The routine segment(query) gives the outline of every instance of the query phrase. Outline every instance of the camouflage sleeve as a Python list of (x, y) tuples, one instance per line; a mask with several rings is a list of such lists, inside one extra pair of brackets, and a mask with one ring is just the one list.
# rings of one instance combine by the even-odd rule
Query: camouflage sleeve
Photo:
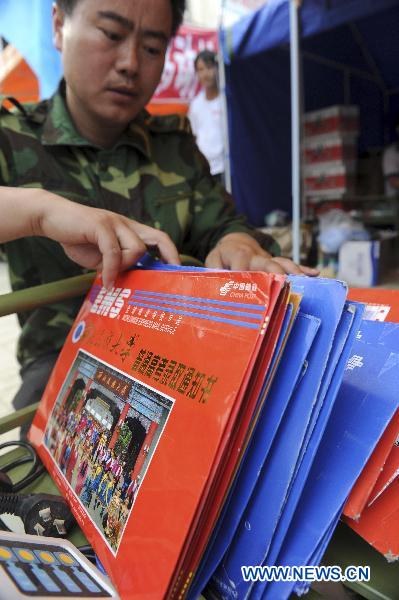
[[(10, 178), (10, 169), (9, 158), (7, 150), (8, 146), (6, 142), (6, 139), (2, 130), (2, 116), (3, 110), (1, 107), (1, 96), (0, 99), (0, 186), (7, 186)], [(0, 243), (0, 250), (4, 252), (5, 248), (4, 244)]]
[(4, 153), (2, 149), (1, 140), (1, 135), (0, 137), (0, 185), (3, 186), (7, 185), (9, 169), (5, 154)]
[[(7, 136), (5, 135), (6, 121), (9, 112), (3, 106), (4, 97), (0, 96), (0, 186), (8, 186), (12, 180), (13, 164), (13, 159)], [(6, 244), (2, 244), (1, 247), (5, 252), (10, 245), (15, 245), (18, 249), (17, 258), (12, 266), (9, 262), (10, 281), (14, 291), (25, 287), (23, 273), (32, 271), (30, 263), (31, 253), (26, 248), (23, 240), (18, 240), (18, 242), (10, 242)], [(38, 284), (36, 277), (31, 285)], [(21, 265), (21, 269), (17, 268)]]
[(6, 121), (10, 113), (8, 109), (4, 107), (4, 102), (6, 98), (0, 94), (0, 186), (7, 186), (12, 178), (13, 162), (12, 152), (6, 134), (5, 136)]
[(186, 254), (195, 256), (203, 260), (220, 239), (229, 233), (244, 232), (254, 237), (263, 248), (274, 255), (278, 255), (280, 251), (279, 247), (273, 238), (258, 231), (248, 223), (245, 217), (237, 213), (231, 195), (211, 176), (208, 163), (198, 149), (192, 136), (186, 136), (186, 142), (191, 145), (190, 150), (194, 158), (197, 176), (194, 186), (193, 209), (193, 218), (188, 239), (185, 241), (184, 250)]

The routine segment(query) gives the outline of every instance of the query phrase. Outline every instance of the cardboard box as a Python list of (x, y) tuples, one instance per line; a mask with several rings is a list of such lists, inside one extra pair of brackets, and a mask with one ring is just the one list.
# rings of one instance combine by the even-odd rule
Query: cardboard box
[(304, 185), (306, 195), (313, 195), (330, 197), (335, 198), (345, 193), (353, 193), (355, 188), (355, 171), (356, 165), (355, 161), (349, 161), (345, 163), (341, 161), (332, 161), (319, 164), (312, 164), (304, 166)]
[(326, 108), (306, 113), (303, 119), (305, 136), (320, 135), (335, 132), (348, 132), (357, 133), (359, 130), (359, 108), (356, 106), (345, 106), (335, 105)]
[(303, 155), (305, 164), (317, 164), (334, 161), (349, 162), (357, 160), (357, 136), (352, 134), (332, 133), (319, 136), (312, 136), (304, 140), (303, 147)]
[(349, 241), (344, 243), (339, 250), (338, 261), (338, 278), (347, 282), (349, 286), (360, 287), (372, 287), (378, 284), (383, 274), (390, 265), (393, 254), (393, 244), (395, 241), (394, 237), (391, 238), (371, 241)]
[(330, 196), (326, 197), (324, 194), (319, 195), (305, 195), (305, 201), (306, 219), (314, 220), (330, 210), (336, 209), (343, 210), (348, 210), (347, 202), (342, 194), (337, 197)]

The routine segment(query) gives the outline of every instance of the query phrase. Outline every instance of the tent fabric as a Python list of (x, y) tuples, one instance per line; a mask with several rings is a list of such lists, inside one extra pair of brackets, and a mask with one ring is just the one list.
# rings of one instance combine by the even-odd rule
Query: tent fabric
[[(231, 45), (225, 48), (227, 62), (231, 53), (236, 57), (245, 58), (264, 52), (280, 44), (289, 43), (290, 38), (289, 25), (289, 0), (270, 0), (264, 7), (241, 20), (231, 28)], [(301, 24), (303, 37), (305, 37), (331, 29), (355, 19), (369, 17), (377, 13), (399, 5), (397, 0), (348, 0), (304, 0), (301, 12)]]
[[(227, 97), (233, 194), (240, 210), (245, 213), (254, 225), (264, 225), (264, 215), (277, 208), (291, 212), (291, 147), (289, 25), (289, 0), (270, 0), (264, 7), (238, 23), (230, 30), (220, 32), (226, 67), (226, 93)], [(399, 111), (399, 0), (303, 0), (300, 15), (304, 110), (308, 111), (336, 104), (357, 104), (360, 109), (361, 134), (359, 140), (359, 152), (380, 148), (394, 137), (393, 124)]]
[(51, 17), (53, 0), (0, 0), (0, 35), (20, 52), (35, 73), (39, 81), (40, 93), (41, 97), (48, 97), (54, 92), (61, 77), (62, 70), (60, 57), (54, 49), (52, 41), (52, 30)]

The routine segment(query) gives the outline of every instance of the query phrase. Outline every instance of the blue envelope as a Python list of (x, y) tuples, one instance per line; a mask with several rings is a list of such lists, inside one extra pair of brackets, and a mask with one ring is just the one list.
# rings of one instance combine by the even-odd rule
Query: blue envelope
[[(306, 564), (324, 543), (324, 537), (346, 499), (355, 482), (399, 405), (399, 324), (363, 321), (346, 368), (344, 379), (321, 443), (318, 450), (303, 493), (279, 558), (279, 564)], [(293, 586), (270, 584), (264, 597), (276, 600), (280, 596), (283, 587), (288, 595)]]
[(242, 461), (241, 466), (231, 489), (213, 536), (208, 545), (206, 553), (197, 572), (189, 593), (188, 598), (196, 598), (208, 582), (226, 551), (233, 537), (242, 515), (257, 481), (260, 471), (282, 419), (294, 389), (303, 372), (304, 363), (317, 333), (320, 323), (317, 318), (299, 312), (295, 320), (285, 347), (271, 387), (261, 411), (260, 415)]
[(326, 371), (334, 370), (331, 378), (329, 373), (327, 377), (330, 383), (319, 409), (315, 423), (306, 448), (302, 448), (301, 454), (288, 496), (271, 544), (268, 554), (263, 561), (267, 564), (279, 564), (278, 556), (288, 530), (308, 477), (310, 469), (320, 443), (339, 389), (341, 385), (344, 372), (355, 339), (362, 321), (364, 305), (356, 303), (346, 303), (334, 340), (334, 344)]
[[(322, 539), (316, 550), (312, 555), (309, 560), (307, 564), (311, 566), (319, 565), (327, 549), (329, 543), (331, 539), (340, 520), (341, 515), (346, 503), (342, 504), (337, 513), (332, 520), (327, 530), (324, 534)], [(307, 582), (297, 582), (294, 586), (294, 592), (299, 595), (305, 594), (310, 590), (311, 583)]]
[(236, 598), (244, 598), (249, 591), (251, 584), (243, 581), (240, 567), (244, 564), (252, 565), (261, 564), (272, 539), (300, 453), (306, 430), (309, 424), (332, 346), (334, 336), (344, 308), (347, 289), (343, 283), (335, 280), (318, 279), (296, 276), (291, 276), (293, 291), (302, 294), (301, 309), (321, 319), (321, 325), (308, 357), (307, 369), (299, 385), (295, 391), (262, 469), (256, 485), (228, 551), (223, 559), (212, 580), (214, 587), (220, 592), (230, 586)]

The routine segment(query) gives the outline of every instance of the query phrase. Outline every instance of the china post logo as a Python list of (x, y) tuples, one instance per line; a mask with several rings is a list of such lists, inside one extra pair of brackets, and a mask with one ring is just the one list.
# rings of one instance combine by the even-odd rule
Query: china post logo
[(253, 299), (258, 289), (257, 284), (253, 282), (237, 281), (230, 280), (223, 285), (220, 289), (219, 292), (222, 297), (228, 295), (234, 298), (246, 298)]
[(233, 289), (234, 285), (234, 281), (230, 281), (226, 283), (220, 288), (220, 294), (221, 296), (225, 296)]
[(107, 316), (111, 318), (116, 318), (120, 313), (125, 304), (125, 300), (131, 296), (131, 289), (123, 288), (112, 288), (108, 290), (104, 287), (102, 287), (95, 300), (89, 312), (102, 316)]

